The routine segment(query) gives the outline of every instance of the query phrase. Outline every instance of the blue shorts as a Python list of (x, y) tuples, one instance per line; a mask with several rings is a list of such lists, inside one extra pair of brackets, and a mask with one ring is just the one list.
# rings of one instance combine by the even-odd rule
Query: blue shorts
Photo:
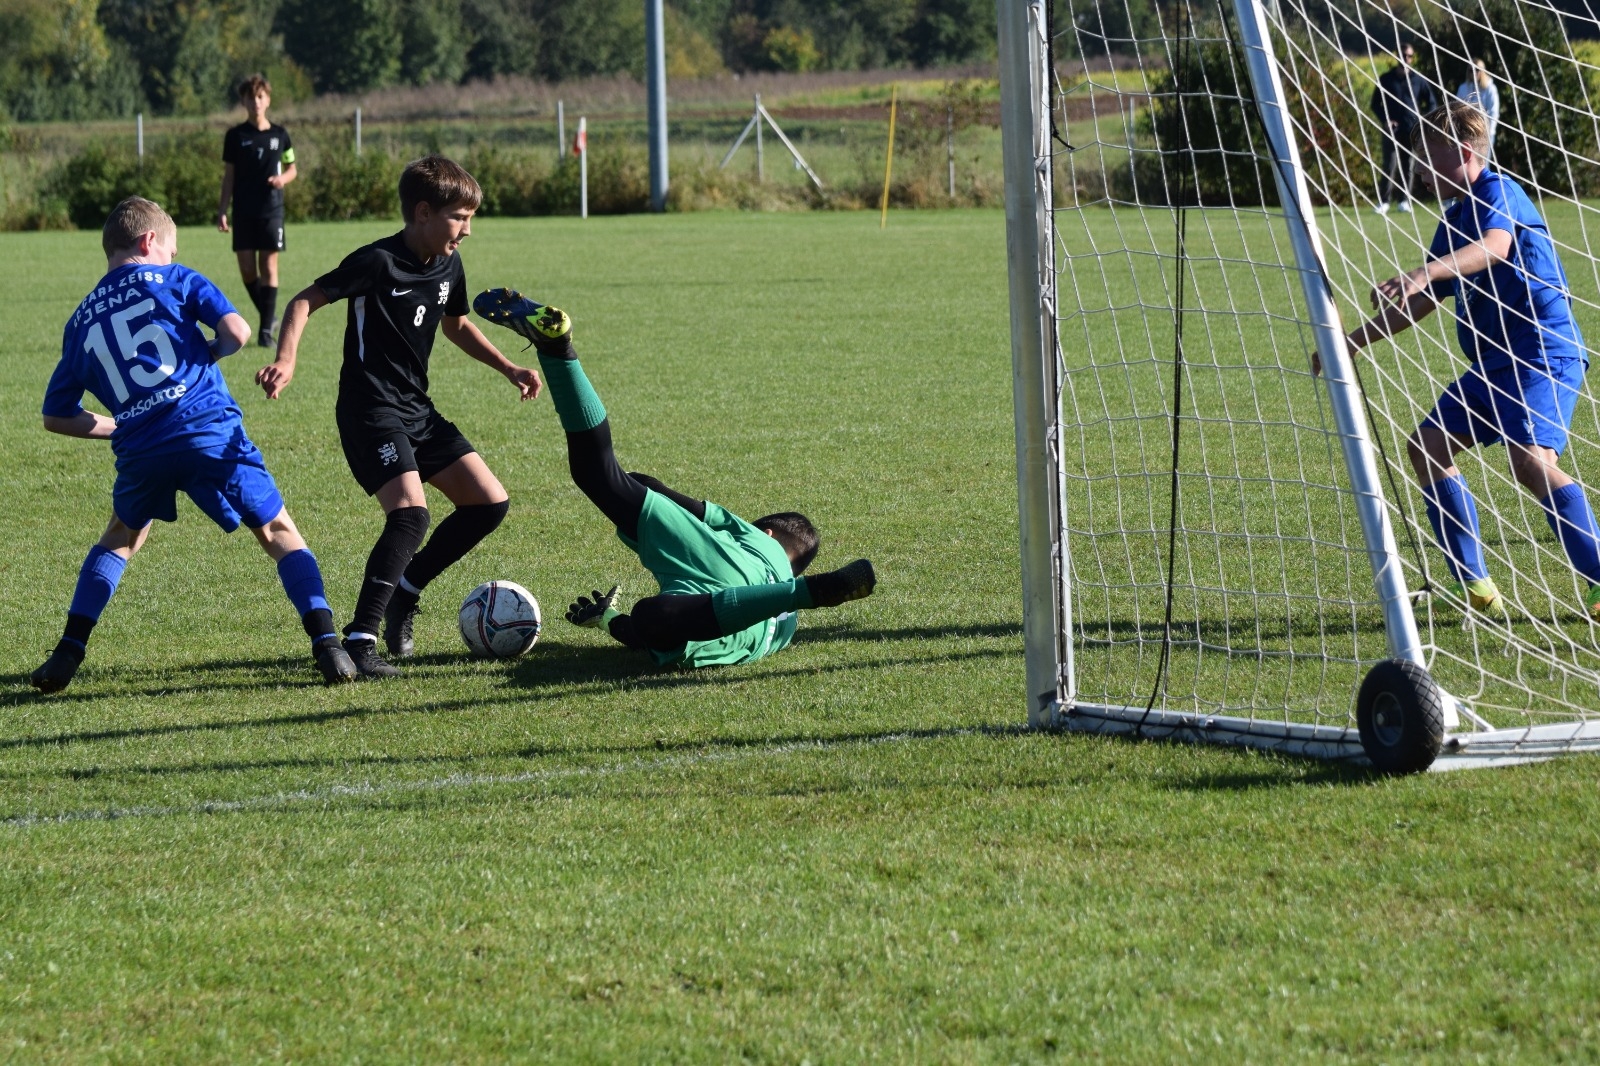
[(1519, 365), (1486, 371), (1475, 365), (1446, 388), (1423, 422), (1474, 444), (1489, 445), (1506, 441), (1549, 448), (1560, 454), (1566, 447), (1570, 422), (1588, 367), (1582, 359), (1555, 360), (1543, 366)]
[(226, 532), (233, 532), (241, 523), (253, 529), (267, 525), (283, 508), (283, 501), (258, 449), (241, 431), (231, 442), (219, 448), (118, 460), (112, 507), (118, 518), (131, 529), (139, 529), (155, 520), (176, 521), (176, 493), (183, 490), (200, 509)]

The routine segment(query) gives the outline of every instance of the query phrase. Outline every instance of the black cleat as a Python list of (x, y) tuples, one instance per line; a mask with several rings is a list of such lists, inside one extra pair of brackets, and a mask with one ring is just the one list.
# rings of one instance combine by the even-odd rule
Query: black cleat
[(570, 349), (571, 323), (569, 316), (558, 308), (540, 304), (509, 288), (485, 290), (474, 299), (473, 308), (480, 316), (493, 323), (510, 329), (531, 342), (538, 349), (549, 354), (563, 355)]
[(331, 686), (355, 681), (362, 675), (349, 655), (336, 639), (330, 639), (316, 645), (313, 649), (314, 661), (326, 684)]
[(866, 559), (859, 559), (837, 570), (806, 578), (815, 607), (837, 607), (844, 603), (871, 595), (875, 588), (876, 578), (872, 563)]
[(33, 687), (43, 693), (58, 692), (68, 687), (84, 658), (86, 652), (83, 648), (61, 641), (45, 662), (31, 673), (30, 680)]
[(377, 652), (375, 641), (368, 639), (356, 640), (346, 639), (343, 643), (343, 649), (362, 678), (371, 679), (383, 679), (401, 677), (401, 672), (382, 658)]
[(275, 323), (263, 323), (258, 333), (258, 346), (265, 348), (270, 348), (275, 347), (276, 343), (274, 334), (275, 330)]
[(414, 620), (420, 609), (420, 598), (397, 587), (391, 597), (385, 611), (383, 637), (388, 654), (393, 657), (404, 658), (413, 656), (415, 652), (413, 629)]

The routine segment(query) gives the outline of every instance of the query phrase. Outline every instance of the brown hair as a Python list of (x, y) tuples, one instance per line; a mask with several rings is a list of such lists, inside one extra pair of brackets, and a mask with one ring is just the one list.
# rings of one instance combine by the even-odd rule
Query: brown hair
[(1423, 117), (1413, 133), (1412, 140), (1413, 151), (1421, 152), (1428, 140), (1470, 145), (1481, 159), (1486, 157), (1489, 149), (1489, 120), (1487, 114), (1476, 105), (1456, 99), (1432, 109)]
[(272, 92), (271, 86), (267, 79), (260, 73), (250, 75), (239, 84), (238, 95), (242, 102), (247, 102), (253, 99), (258, 91), (264, 91), (270, 96)]
[(154, 231), (158, 234), (175, 233), (175, 225), (172, 219), (160, 205), (150, 200), (135, 196), (123, 200), (113, 209), (104, 225), (102, 233), (102, 246), (108, 258), (119, 252), (125, 252), (136, 248), (141, 234)]
[(406, 223), (413, 221), (415, 207), (420, 203), (426, 203), (436, 211), (459, 205), (475, 209), (481, 204), (483, 196), (481, 187), (469, 172), (449, 158), (438, 154), (433, 154), (411, 162), (404, 169), (400, 177), (398, 188), (403, 218)]

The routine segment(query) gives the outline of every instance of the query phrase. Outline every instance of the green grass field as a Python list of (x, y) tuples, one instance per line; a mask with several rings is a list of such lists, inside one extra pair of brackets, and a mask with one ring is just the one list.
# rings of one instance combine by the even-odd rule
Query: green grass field
[[(81, 558), (107, 518), (112, 465), (106, 447), (44, 434), (36, 414), (66, 316), (103, 266), (94, 233), (0, 235), (0, 275), (10, 296), (0, 347), (5, 516), (0, 538), (5, 684), (0, 736), (0, 1057), (8, 1061), (1214, 1061), (1584, 1061), (1596, 1058), (1600, 855), (1594, 760), (1405, 781), (1248, 753), (1025, 733), (1002, 214), (894, 213), (886, 232), (866, 213), (482, 221), (463, 252), (472, 287), (512, 283), (571, 310), (586, 364), (611, 411), (622, 461), (747, 514), (789, 506), (809, 512), (825, 534), (821, 566), (871, 556), (881, 578), (874, 598), (806, 618), (794, 647), (754, 666), (692, 674), (656, 671), (557, 617), (568, 597), (611, 580), (646, 595), (649, 579), (566, 480), (561, 437), (546, 399), (523, 407), (499, 378), (442, 345), (435, 355), (435, 395), (509, 487), (514, 508), (503, 529), (430, 589), (419, 625), (420, 656), (399, 683), (320, 688), (270, 564), (246, 535), (224, 537), (187, 504), (133, 562), (72, 689), (36, 699), (24, 679), (55, 641)], [(343, 311), (313, 318), (295, 384), (274, 404), (250, 386), (256, 350), (229, 359), (227, 377), (345, 616), (380, 517), (346, 473), (331, 420)], [(542, 598), (550, 628), (530, 657), (511, 665), (468, 661), (453, 629), (459, 597), (491, 576), (519, 580)], [(283, 287), (291, 292), (387, 225), (294, 228)], [(184, 230), (179, 255), (244, 300), (224, 237)]]

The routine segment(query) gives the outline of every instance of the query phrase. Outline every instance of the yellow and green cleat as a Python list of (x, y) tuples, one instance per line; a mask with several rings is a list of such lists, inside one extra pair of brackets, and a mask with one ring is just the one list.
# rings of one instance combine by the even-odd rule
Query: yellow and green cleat
[(1466, 602), (1472, 612), (1504, 620), (1508, 614), (1504, 599), (1495, 582), (1489, 578), (1454, 583), (1455, 596)]
[(490, 322), (510, 329), (537, 346), (564, 345), (571, 332), (571, 320), (565, 312), (552, 306), (540, 304), (517, 291), (507, 288), (485, 290), (474, 299), (473, 308), (482, 317)]

